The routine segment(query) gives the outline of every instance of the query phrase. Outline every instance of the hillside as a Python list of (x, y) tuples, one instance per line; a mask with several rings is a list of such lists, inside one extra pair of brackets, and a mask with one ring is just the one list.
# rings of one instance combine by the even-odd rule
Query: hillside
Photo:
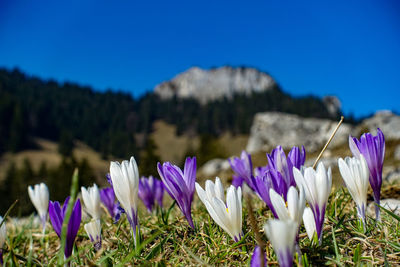
[[(18, 169), (23, 168), (25, 159), (29, 161), (34, 172), (39, 172), (41, 166), (44, 162), (48, 168), (54, 168), (62, 163), (62, 155), (58, 152), (57, 143), (43, 139), (34, 139), (36, 145), (38, 146), (34, 149), (30, 149), (15, 153), (8, 152), (0, 157), (0, 181), (4, 180), (8, 166), (12, 161)], [(92, 177), (97, 183), (104, 184), (104, 174), (109, 170), (109, 161), (102, 159), (100, 154), (81, 142), (77, 141), (73, 150), (73, 154), (78, 161), (86, 159), (93, 170), (94, 177)]]
[[(166, 99), (160, 98), (158, 93), (148, 93), (135, 100), (130, 94), (110, 91), (100, 92), (71, 83), (60, 84), (54, 81), (28, 76), (18, 70), (0, 69), (0, 154), (9, 151), (14, 152), (34, 148), (33, 138), (42, 138), (57, 142), (71, 143), (71, 140), (80, 140), (101, 153), (102, 157), (126, 157), (141, 150), (146, 144), (149, 135), (153, 128), (153, 123), (159, 119), (176, 126), (177, 134), (197, 135), (208, 134), (216, 137), (228, 132), (232, 134), (248, 134), (254, 114), (264, 111), (279, 111), (296, 114), (306, 117), (332, 118), (340, 114), (333, 114), (323, 100), (312, 96), (294, 98), (284, 91), (267, 75), (252, 69), (235, 69), (226, 67), (208, 72), (219, 73), (208, 77), (206, 85), (221, 86), (221, 92), (232, 89), (226, 97), (219, 98), (203, 104), (196, 100), (195, 92), (210, 93), (197, 83), (192, 84), (193, 92), (188, 92), (185, 98), (174, 97)], [(133, 136), (142, 136), (139, 140)]]

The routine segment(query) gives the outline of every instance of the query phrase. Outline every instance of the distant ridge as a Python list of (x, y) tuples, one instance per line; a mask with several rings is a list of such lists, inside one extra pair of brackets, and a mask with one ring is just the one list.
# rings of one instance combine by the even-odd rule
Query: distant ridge
[(203, 104), (226, 97), (229, 99), (236, 94), (242, 94), (249, 95), (255, 92), (263, 92), (275, 89), (276, 84), (271, 76), (254, 68), (246, 67), (240, 67), (222, 66), (224, 67), (215, 68), (208, 70), (202, 69), (198, 67), (193, 67), (179, 74), (172, 79), (168, 81), (163, 82), (155, 87), (155, 94), (159, 96), (163, 99), (168, 99), (176, 96), (179, 98), (193, 98), (199, 101)]

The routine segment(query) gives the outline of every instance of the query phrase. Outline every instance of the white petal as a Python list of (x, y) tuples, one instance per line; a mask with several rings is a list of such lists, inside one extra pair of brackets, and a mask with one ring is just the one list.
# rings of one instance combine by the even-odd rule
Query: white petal
[(221, 181), (219, 177), (216, 177), (215, 184), (215, 195), (216, 197), (221, 199), (222, 201), (224, 198), (224, 189), (222, 185)]
[(233, 185), (231, 185), (228, 190), (227, 195), (227, 201), (228, 213), (231, 223), (233, 227), (234, 235), (238, 235), (241, 231), (241, 212), (240, 212), (242, 208), (241, 206), (241, 202), (239, 201), (236, 189)]
[(275, 210), (277, 215), (280, 220), (286, 220), (290, 219), (290, 217), (284, 201), (282, 197), (275, 191), (271, 188), (269, 192), (271, 202)]
[(207, 197), (206, 193), (202, 187), (196, 182), (195, 185), (196, 191), (198, 196), (204, 205), (208, 200), (208, 197)]
[[(206, 180), (205, 185), (205, 190), (208, 198), (211, 203), (212, 200), (215, 196), (215, 187), (214, 183), (210, 180)], [(223, 201), (223, 198), (222, 199)]]
[(313, 241), (313, 237), (315, 232), (316, 232), (316, 226), (313, 213), (311, 209), (312, 208), (306, 207), (303, 214), (303, 220), (306, 231), (310, 241)]
[(290, 251), (292, 254), (294, 250), (295, 240), (297, 232), (297, 225), (294, 221), (290, 220), (282, 220), (272, 219), (267, 222), (264, 226), (264, 230), (274, 249), (276, 253), (280, 253), (283, 251)]

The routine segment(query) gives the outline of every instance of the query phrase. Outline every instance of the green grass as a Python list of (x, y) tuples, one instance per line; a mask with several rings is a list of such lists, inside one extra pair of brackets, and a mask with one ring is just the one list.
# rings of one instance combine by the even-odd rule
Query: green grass
[[(192, 208), (196, 229), (192, 231), (176, 205), (172, 208), (166, 223), (167, 211), (173, 202), (166, 196), (166, 203), (163, 218), (159, 209), (151, 214), (146, 211), (143, 206), (139, 206), (139, 217), (142, 240), (141, 245), (135, 248), (128, 223), (124, 215), (118, 224), (113, 224), (111, 219), (105, 212), (102, 221), (102, 232), (103, 240), (102, 249), (96, 254), (83, 228), (84, 221), (78, 234), (71, 262), (73, 266), (124, 266), (128, 265), (161, 266), (248, 266), (256, 241), (250, 225), (246, 201), (243, 201), (243, 227), (244, 237), (237, 244), (220, 228), (211, 219), (202, 203), (195, 197)], [(382, 222), (378, 223), (372, 218), (367, 218), (367, 232), (363, 233), (357, 223), (354, 203), (346, 190), (342, 188), (331, 194), (327, 211), (322, 246), (316, 246), (309, 241), (303, 225), (300, 230), (300, 247), (303, 255), (300, 259), (305, 266), (335, 265), (340, 266), (352, 266), (393, 265), (400, 262), (400, 235), (399, 218), (382, 209)], [(45, 236), (41, 236), (41, 229), (34, 227), (32, 215), (23, 226), (14, 227), (7, 222), (8, 236), (4, 250), (4, 259), (7, 266), (45, 266), (57, 264), (60, 242), (49, 223)], [(272, 215), (263, 202), (256, 197), (252, 197), (252, 205), (259, 230)], [(265, 235), (261, 233), (263, 240), (267, 243), (266, 252), (269, 264), (277, 264), (276, 257)]]

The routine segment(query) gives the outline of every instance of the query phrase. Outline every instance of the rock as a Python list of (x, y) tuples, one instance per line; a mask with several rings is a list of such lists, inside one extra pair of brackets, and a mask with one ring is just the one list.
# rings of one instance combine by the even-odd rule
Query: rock
[(386, 181), (388, 183), (392, 184), (396, 183), (400, 183), (400, 169), (396, 169), (391, 171), (385, 176), (384, 181)]
[(206, 176), (213, 176), (217, 174), (222, 171), (224, 171), (230, 168), (230, 164), (229, 164), (228, 160), (224, 159), (212, 159), (204, 164), (201, 168), (200, 171), (201, 172)]
[(323, 99), (323, 103), (324, 103), (329, 113), (332, 117), (335, 117), (340, 113), (341, 109), (341, 103), (339, 99), (335, 96), (325, 96)]
[[(317, 151), (323, 147), (337, 125), (337, 121), (327, 120), (329, 119), (304, 118), (296, 115), (276, 112), (265, 112), (256, 114), (251, 128), (250, 135), (246, 150), (251, 153), (262, 151), (268, 151), (280, 144), (285, 149), (289, 149), (294, 146), (299, 146), (304, 145), (307, 152), (313, 152)], [(349, 124), (343, 123), (337, 132), (330, 145), (331, 148), (348, 142), (348, 136), (355, 133), (354, 127)]]
[(397, 115), (390, 111), (379, 111), (373, 116), (367, 119), (363, 120), (359, 127), (361, 133), (367, 132), (366, 131), (376, 134), (376, 128), (380, 128), (385, 136), (385, 139), (396, 139), (394, 140), (400, 139), (400, 116)]
[[(400, 216), (400, 200), (396, 199), (383, 199), (382, 201), (381, 199), (380, 205), (385, 208)], [(375, 217), (375, 206), (374, 202), (371, 202), (368, 206), (367, 210), (367, 214), (372, 217)], [(384, 211), (381, 211), (381, 213), (384, 213)]]
[(394, 159), (396, 160), (400, 160), (400, 145), (397, 145), (394, 151)]
[(202, 69), (198, 67), (193, 67), (186, 71), (178, 75), (171, 80), (162, 83), (156, 86), (154, 90), (157, 95), (164, 99), (172, 98), (175, 94), (178, 98), (194, 98), (204, 104), (211, 100), (220, 99), (224, 97), (231, 98), (235, 93), (250, 94), (253, 92), (260, 92), (274, 89), (276, 84), (271, 76), (254, 68), (235, 68), (226, 66), (224, 67), (207, 70)]

